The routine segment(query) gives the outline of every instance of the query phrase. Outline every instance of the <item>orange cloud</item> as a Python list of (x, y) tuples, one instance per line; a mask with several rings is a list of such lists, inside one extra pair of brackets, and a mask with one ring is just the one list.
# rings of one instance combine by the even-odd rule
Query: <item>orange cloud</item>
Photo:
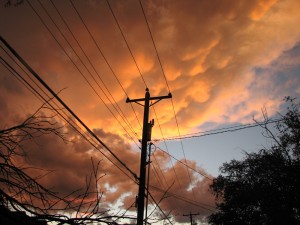
[(250, 17), (251, 19), (256, 21), (262, 18), (263, 15), (278, 1), (276, 0), (271, 0), (267, 1), (258, 1), (258, 3), (254, 9), (250, 12)]
[[(157, 1), (143, 1), (147, 17), (173, 99), (174, 106), (181, 134), (198, 131), (198, 127), (207, 122), (214, 122), (220, 124), (252, 122), (252, 115), (259, 116), (261, 107), (267, 105), (271, 116), (278, 110), (283, 94), (300, 81), (294, 78), (279, 85), (270, 71), (260, 75), (256, 72), (257, 68), (276, 71), (298, 65), (297, 57), (282, 57), (286, 51), (294, 47), (300, 40), (299, 24), (300, 18), (299, 10), (300, 4), (298, 0), (280, 1), (269, 1), (172, 1), (172, 3)], [(64, 12), (64, 17), (93, 64), (98, 74), (93, 69), (65, 28), (58, 22), (66, 36), (88, 69), (87, 70), (48, 19), (46, 21), (55, 35), (74, 61), (76, 68), (26, 4), (16, 8), (0, 8), (0, 18), (2, 35), (57, 93), (61, 90), (60, 96), (80, 118), (111, 146), (125, 163), (131, 166), (135, 173), (139, 171), (139, 157), (138, 140), (141, 136), (141, 127), (143, 112), (143, 106), (125, 103), (126, 98), (144, 98), (145, 87), (105, 1), (75, 3), (119, 81), (117, 80), (68, 2), (56, 3), (58, 8)], [(112, 6), (152, 96), (167, 95), (169, 91), (139, 4), (133, 1), (110, 1)], [(38, 146), (32, 148), (32, 164), (49, 168), (56, 168), (59, 172), (45, 180), (46, 185), (51, 183), (60, 190), (71, 190), (71, 186), (77, 187), (85, 183), (80, 179), (90, 172), (90, 156), (104, 158), (79, 138), (74, 138), (74, 143), (66, 146), (55, 139), (43, 138), (44, 155), (40, 155)], [(15, 124), (39, 106), (40, 102), (4, 68), (0, 67), (0, 100), (2, 128)], [(105, 199), (111, 203), (123, 199), (124, 207), (129, 206), (137, 190), (136, 185), (107, 160), (102, 160), (101, 171), (108, 174), (104, 178), (102, 187), (105, 192)], [(156, 119), (152, 137), (161, 138), (159, 123), (165, 137), (178, 134), (171, 100), (164, 100), (155, 105), (158, 121), (151, 107), (150, 118)], [(192, 175), (192, 182), (188, 178), (185, 167), (176, 162), (179, 179), (184, 185), (182, 192), (189, 199), (193, 199), (192, 186), (198, 200), (208, 204), (212, 201), (207, 189), (210, 181)], [(169, 161), (165, 155), (158, 151), (155, 153), (163, 170), (151, 179), (154, 185), (161, 187), (164, 175), (168, 185), (175, 183), (171, 190), (177, 194), (178, 185)], [(174, 213), (180, 213), (180, 206), (189, 209), (196, 207), (183, 202), (176, 208), (170, 196), (162, 202), (165, 210), (173, 209)], [(163, 193), (154, 190), (155, 197), (160, 198)], [(14, 64), (2, 50), (1, 55)], [(111, 93), (118, 105), (117, 106), (107, 92)], [(57, 147), (52, 149), (50, 144), (57, 142)], [(193, 162), (189, 162), (193, 168), (198, 168)], [(44, 3), (49, 10), (53, 10), (50, 5)], [(108, 88), (106, 91), (100, 77)], [(179, 222), (185, 220), (178, 215)], [(64, 174), (68, 176), (61, 183)], [(127, 197), (122, 197), (123, 193), (128, 193)], [(122, 120), (125, 114), (127, 121)], [(22, 70), (18, 70), (26, 77)]]

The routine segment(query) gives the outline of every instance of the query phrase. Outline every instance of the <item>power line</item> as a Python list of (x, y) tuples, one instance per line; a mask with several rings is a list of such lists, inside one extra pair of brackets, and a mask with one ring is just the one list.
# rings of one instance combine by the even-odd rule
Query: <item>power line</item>
[[(148, 88), (146, 88), (145, 97), (143, 98), (133, 99), (127, 98), (126, 103), (130, 102), (134, 102), (142, 105), (142, 104), (138, 102), (144, 102), (144, 106), (143, 104), (144, 110), (143, 125), (142, 146), (141, 152), (140, 169), (140, 179), (138, 195), (138, 202), (137, 219), (137, 223), (138, 225), (142, 225), (143, 224), (144, 216), (144, 207), (145, 189), (146, 169), (147, 147), (147, 143), (151, 140), (151, 136), (149, 135), (149, 131), (154, 123), (149, 123), (149, 108), (154, 104), (164, 99), (171, 98), (173, 98), (172, 97), (171, 93), (165, 96), (158, 96), (152, 97), (151, 98), (150, 93)], [(153, 100), (155, 100), (155, 102), (151, 104), (149, 102)]]
[[(124, 34), (116, 17), (108, 0), (106, 0), (107, 3), (109, 7), (110, 11), (113, 16), (118, 27), (125, 42), (133, 60), (140, 75), (146, 87), (147, 87), (146, 83), (143, 76), (142, 75), (140, 68), (139, 68), (128, 43)], [(182, 190), (182, 187), (179, 180), (176, 172), (173, 165), (171, 158), (170, 159), (174, 173), (175, 173), (176, 179), (179, 185), (181, 190)], [(157, 115), (156, 116), (156, 118), (158, 122), (161, 133), (163, 135), (159, 121)], [(151, 32), (148, 23), (146, 18), (146, 20), (147, 24), (150, 32)], [(166, 183), (168, 183), (167, 182), (163, 174), (162, 172), (162, 174), (164, 178)], [(154, 43), (154, 41), (151, 33), (151, 37)], [(155, 42), (154, 44), (154, 45), (156, 49)], [(159, 55), (157, 53), (158, 57), (159, 59)], [(160, 166), (159, 169), (161, 170)], [(156, 112), (154, 113), (156, 114)], [(144, 15), (145, 17), (145, 14)], [(160, 60), (159, 61), (160, 63)], [(167, 149), (167, 146), (166, 147)]]
[[(135, 173), (130, 169), (128, 168), (126, 164), (119, 159), (112, 151), (112, 150), (108, 148), (109, 147), (103, 143), (85, 124), (60, 98), (42, 79), (24, 60), (24, 59), (20, 57), (16, 51), (0, 36), (0, 39), (4, 44), (12, 53), (25, 67), (49, 92), (53, 95), (56, 100), (58, 100), (61, 105), (81, 124), (88, 132), (94, 138), (115, 158), (126, 170), (130, 172), (132, 176), (136, 179), (135, 181), (125, 173), (128, 177), (136, 183), (139, 179)], [(169, 221), (171, 223), (169, 219), (165, 214), (159, 205), (158, 205), (153, 197), (149, 191), (149, 194), (152, 199), (161, 211)], [(116, 164), (114, 165), (116, 166), (120, 169)], [(96, 147), (95, 145), (92, 146)], [(106, 156), (105, 154), (102, 155)]]
[[(161, 187), (165, 186), (164, 185), (161, 178), (160, 177), (160, 176), (154, 164), (153, 165), (151, 168), (155, 177), (155, 178), (157, 182), (160, 186)], [(157, 161), (154, 155), (153, 156), (157, 164)], [(162, 171), (161, 172), (162, 174)]]
[[(78, 128), (82, 131), (80, 127), (77, 128), (68, 120), (52, 105), (50, 101), (46, 99), (30, 84), (23, 78), (21, 74), (16, 71), (8, 62), (1, 57), (0, 56), (1, 62), (1, 64), (6, 67), (11, 74), (12, 74), (36, 96), (40, 100), (45, 104), (45, 103), (49, 105), (57, 114), (58, 115), (78, 133), (97, 150), (111, 163), (115, 166), (129, 178), (134, 181), (132, 177), (131, 177), (125, 172), (115, 163), (103, 152), (87, 137), (82, 133), (78, 130)], [(48, 95), (39, 87), (42, 92), (47, 95), (50, 99), (49, 95)], [(24, 72), (28, 75), (26, 71), (25, 71), (17, 64), (23, 71)], [(70, 118), (70, 119), (76, 126), (76, 123)], [(55, 102), (54, 105), (58, 106)], [(63, 111), (65, 115), (66, 115), (64, 111)], [(1, 47), (3, 50), (2, 46)]]
[[(55, 105), (57, 108), (54, 107), (46, 98), (41, 95), (38, 90), (37, 90), (19, 73), (7, 62), (1, 57), (2, 62), (1, 62), (24, 86), (44, 104), (47, 103), (61, 118), (64, 121), (68, 124), (76, 131), (82, 136), (85, 138), (83, 134), (74, 126), (77, 126), (81, 131), (85, 132), (74, 122), (72, 118), (70, 118), (62, 108), (58, 112), (59, 107), (57, 103), (53, 101), (52, 101)], [(1, 46), (1, 48), (17, 66), (25, 73), (30, 80), (30, 81), (34, 83), (43, 94), (46, 95), (48, 99), (52, 99), (51, 98), (40, 86), (28, 73), (28, 72), (24, 70), (14, 58)], [(65, 116), (64, 116), (59, 112), (62, 111)], [(66, 117), (69, 117), (69, 118), (70, 119), (66, 119)], [(70, 120), (71, 121), (73, 122), (71, 124)]]
[(158, 59), (158, 61), (162, 70), (163, 74), (168, 90), (169, 93), (171, 93), (168, 83), (164, 70), (162, 64), (160, 57), (158, 53), (158, 51), (153, 37), (148, 21), (142, 4), (141, 0), (139, 0), (140, 6), (142, 10), (144, 17), (148, 30), (149, 31), (152, 42), (155, 49), (156, 54)]
[[(168, 183), (165, 176), (164, 175), (164, 174), (159, 164), (157, 159), (156, 158), (155, 154), (153, 154), (154, 161), (156, 164), (160, 172), (162, 177), (163, 177), (164, 180), (166, 185), (168, 186)], [(159, 179), (162, 180), (160, 177), (158, 172), (156, 171), (156, 172), (158, 176)], [(164, 186), (165, 186), (163, 182), (161, 182), (163, 187)], [(155, 167), (154, 163), (153, 166), (155, 170), (156, 170)]]
[[(159, 164), (157, 159), (156, 158), (155, 154), (153, 154), (153, 156), (154, 160), (157, 165), (162, 176), (167, 186), (168, 186), (168, 183), (164, 174)], [(153, 167), (157, 174), (157, 175), (159, 175), (155, 168), (155, 166), (153, 163)], [(176, 204), (173, 204), (177, 207), (175, 208), (178, 208)], [(161, 187), (165, 185), (162, 183), (164, 185), (160, 185)], [(175, 172), (174, 166), (173, 169)], [(160, 180), (160, 177), (158, 176), (159, 178)], [(176, 172), (175, 174), (177, 175)], [(182, 192), (182, 189), (181, 190)]]
[[(172, 106), (175, 119), (176, 124), (179, 137), (182, 137), (181, 136), (181, 135), (178, 122), (176, 114), (173, 100), (171, 99)], [(180, 144), (183, 154), (185, 162), (186, 165), (187, 163), (187, 161), (185, 152), (182, 139), (180, 138)], [(187, 172), (190, 182), (192, 183), (191, 175), (190, 174), (188, 169), (187, 168)], [(195, 199), (195, 194), (193, 188), (192, 191), (194, 197)]]
[[(147, 88), (147, 86), (144, 79), (138, 66), (131, 50), (128, 43), (122, 30), (112, 9), (110, 3), (109, 5), (109, 1), (107, 1), (109, 8), (117, 24), (119, 29), (126, 44), (132, 57), (139, 72), (143, 81), (146, 86)], [(175, 172), (176, 175), (179, 185), (180, 183), (177, 176), (176, 171)], [(151, 34), (152, 40), (153, 38)], [(148, 23), (147, 24), (149, 27)], [(159, 54), (158, 57), (159, 59)], [(147, 20), (146, 21), (147, 23)], [(155, 46), (155, 43), (154, 44)], [(155, 47), (156, 49), (156, 46)], [(161, 62), (160, 63), (161, 65)], [(172, 161), (171, 162), (172, 164)], [(173, 168), (174, 170), (174, 167)]]
[[(33, 87), (27, 82), (24, 79), (16, 70), (12, 68), (12, 66), (7, 63), (2, 57), (0, 57), (1, 61), (1, 64), (4, 66), (14, 75), (13, 72), (24, 81), (25, 81), (26, 84), (42, 98), (44, 99), (45, 103), (49, 104), (53, 109), (54, 110), (64, 118), (57, 109), (54, 108), (50, 103), (51, 102), (46, 101), (46, 99), (40, 95), (37, 90)], [(86, 137), (76, 128), (65, 119), (65, 121), (69, 123), (73, 128), (75, 130), (86, 140), (96, 149), (101, 152), (103, 156), (104, 156), (114, 165), (125, 174), (125, 175), (136, 183), (136, 181), (131, 178), (133, 177), (128, 176), (128, 174), (124, 172), (121, 168), (107, 157), (99, 148)], [(150, 192), (149, 193), (154, 203), (155, 203), (162, 213), (166, 216), (163, 211), (156, 202)], [(32, 74), (32, 71), (27, 68), (27, 63), (25, 66)], [(3, 41), (2, 38), (3, 37), (0, 37), (1, 41)], [(129, 208), (125, 211), (126, 214), (126, 212)], [(54, 96), (55, 98), (58, 96)], [(132, 206), (131, 204), (130, 208)], [(1, 47), (3, 50), (2, 46)], [(17, 58), (20, 60), (18, 57)], [(168, 219), (167, 216), (166, 218)], [(35, 75), (34, 73), (33, 75)]]
[(127, 93), (124, 88), (120, 81), (116, 75), (110, 64), (104, 54), (99, 45), (96, 41), (94, 37), (90, 31), (88, 27), (84, 21), (81, 15), (77, 9), (74, 3), (70, 0), (70, 2), (73, 8), (77, 14), (82, 23), (88, 32), (93, 41), (97, 48), (99, 52), (108, 66), (114, 76), (123, 90), (123, 91), (126, 95), (126, 97), (128, 97)]
[(162, 213), (167, 220), (168, 220), (170, 224), (173, 224), (170, 220), (169, 218), (161, 208), (157, 202), (155, 200), (152, 194), (148, 191), (149, 194), (152, 200), (156, 205)]
[[(131, 50), (123, 32), (113, 11), (111, 6), (108, 0), (106, 0), (106, 1), (113, 16), (121, 33), (124, 40), (131, 55), (138, 70), (143, 81), (146, 86), (147, 87), (146, 83), (139, 68)], [(163, 70), (163, 69), (155, 43), (153, 37), (144, 11), (142, 5), (141, 6), (145, 18), (146, 24), (147, 22), (148, 29), (150, 33), (152, 40), (153, 43), (157, 54), (158, 59), (162, 69)], [(173, 165), (171, 158), (170, 159), (176, 178), (181, 190), (182, 190), (182, 188), (176, 172)], [(159, 123), (159, 127), (161, 131), (162, 136), (163, 135), (160, 124)], [(167, 86), (168, 85), (166, 77), (164, 76), (166, 81)], [(169, 85), (168, 88), (168, 89), (170, 93)], [(157, 114), (156, 116), (158, 122)], [(163, 176), (165, 180), (166, 181), (165, 177)], [(165, 75), (164, 72), (164, 70), (163, 73)], [(140, 3), (141, 5), (141, 2)], [(155, 113), (156, 114), (156, 111)]]
[[(160, 198), (159, 202), (158, 203), (162, 202), (167, 196), (166, 196), (168, 191), (169, 191), (172, 186), (174, 183), (173, 184), (169, 186)], [(155, 212), (157, 207), (156, 206), (148, 216), (149, 217)], [(149, 191), (149, 187), (147, 187), (147, 191)]]
[(233, 126), (225, 128), (222, 128), (205, 131), (188, 134), (184, 134), (186, 135), (180, 137), (178, 136), (169, 137), (161, 139), (156, 139), (152, 140), (155, 142), (156, 140), (157, 142), (164, 141), (168, 141), (185, 139), (198, 138), (206, 136), (221, 134), (230, 132), (234, 132), (239, 131), (245, 129), (251, 128), (259, 126), (266, 124), (276, 123), (281, 121), (284, 119), (272, 119), (264, 122), (260, 122), (249, 124)]
[(158, 149), (169, 156), (170, 157), (172, 158), (186, 167), (191, 170), (210, 180), (212, 181), (213, 179), (206, 174), (202, 172), (198, 171), (187, 164), (178, 159), (173, 156), (168, 152), (160, 148), (155, 146)]
[[(159, 63), (165, 80), (169, 93), (171, 93), (170, 89), (162, 64), (153, 36), (147, 19), (143, 6), (141, 0), (139, 0), (140, 6), (142, 10), (147, 26), (152, 42), (157, 56), (158, 60)], [(175, 119), (179, 136), (181, 136), (178, 122), (175, 110), (173, 99), (171, 99), (172, 106)], [(183, 143), (181, 140), (180, 145), (181, 143), (181, 148), (183, 153), (184, 159), (187, 165), (187, 162), (185, 152), (183, 145)], [(188, 176), (191, 183), (192, 183), (191, 175), (190, 174), (188, 170), (187, 169)], [(192, 190), (193, 194), (195, 198), (195, 195), (193, 189)]]
[[(137, 146), (139, 148), (138, 144), (135, 141), (126, 129), (121, 123), (104, 101), (103, 99), (95, 89), (93, 86), (74, 61), (57, 39), (45, 22), (42, 18), (34, 8), (31, 3), (27, 0), (27, 2), (31, 8), (35, 13), (38, 17), (42, 23), (54, 39), (63, 51), (73, 64), (80, 74), (98, 97), (103, 103), (109, 111), (118, 122), (120, 125)], [(75, 54), (82, 64), (86, 69), (94, 80), (95, 80), (94, 76), (91, 73), (75, 50), (70, 43), (66, 37), (45, 8), (41, 3), (40, 0), (38, 0), (39, 3), (46, 13), (59, 32)]]
[[(147, 87), (147, 85), (144, 78), (138, 65), (135, 59), (135, 57), (134, 57), (129, 45), (118, 21), (116, 17), (108, 0), (106, 0), (107, 3), (109, 7), (110, 11), (113, 16), (116, 23), (123, 38), (123, 40), (124, 40), (129, 51), (133, 60), (138, 71), (141, 77), (143, 82), (144, 82), (146, 89)], [(136, 118), (137, 119), (141, 129), (142, 131), (142, 127), (141, 124), (133, 107), (132, 103), (130, 104), (135, 114)], [(126, 93), (127, 97), (129, 96)]]
[(96, 134), (78, 117), (66, 104), (53, 90), (49, 87), (37, 73), (26, 63), (24, 59), (20, 57), (16, 51), (0, 36), (0, 39), (4, 44), (12, 53), (25, 67), (44, 87), (48, 90), (63, 107), (86, 129), (90, 135), (98, 141), (115, 159), (136, 179), (138, 180), (138, 178), (136, 174), (120, 159), (117, 156), (103, 141), (98, 138)]
[[(154, 153), (153, 156), (154, 160), (157, 165), (159, 169), (161, 174), (162, 174), (162, 178), (163, 177), (166, 184), (168, 187), (168, 183), (164, 174), (159, 164), (157, 159), (156, 158)], [(155, 168), (155, 166), (153, 163), (153, 168), (154, 168), (157, 174), (158, 174), (158, 173)], [(174, 166), (173, 165), (173, 169), (175, 173), (176, 176), (177, 174), (175, 170)], [(177, 204), (174, 204), (174, 205), (178, 210), (178, 208)], [(182, 188), (181, 187), (180, 185), (181, 190), (180, 188), (181, 192), (183, 192)], [(160, 185), (161, 187), (165, 185)], [(166, 189), (166, 187), (162, 187), (165, 189)], [(171, 158), (170, 159), (171, 161)], [(159, 178), (160, 180), (160, 177)], [(175, 178), (176, 180), (176, 177)], [(178, 180), (177, 181), (178, 183)]]
[[(112, 67), (108, 61), (100, 47), (100, 46), (96, 41), (93, 35), (87, 25), (84, 21), (81, 15), (77, 9), (74, 3), (70, 0), (71, 5), (78, 16), (80, 20), (84, 26), (92, 40), (100, 54), (104, 60), (110, 70), (114, 76), (121, 88), (126, 96), (127, 98), (128, 96), (128, 95), (125, 89), (118, 78), (116, 74), (112, 68)], [(130, 103), (132, 109), (134, 113), (140, 127), (142, 130), (142, 127), (132, 103)]]
[[(131, 128), (130, 124), (125, 121), (123, 117), (115, 106), (108, 97), (101, 87), (85, 64), (70, 43), (66, 37), (58, 26), (52, 18), (48, 11), (47, 10), (42, 4), (40, 0), (38, 0), (39, 3), (46, 13), (53, 23), (60, 33), (64, 39), (68, 44), (76, 55), (82, 64), (88, 72), (95, 82), (115, 109), (120, 115), (127, 125), (129, 124), (129, 128), (131, 129), (134, 134), (136, 134)], [(92, 86), (90, 82), (88, 82), (87, 78), (84, 76), (85, 79), (89, 85), (94, 91), (95, 93), (106, 107), (118, 122), (120, 125), (133, 141), (136, 143), (133, 138), (132, 137), (127, 131), (125, 127), (123, 126), (119, 120), (114, 114), (104, 101), (99, 95), (96, 91)], [(99, 75), (93, 66), (93, 65), (89, 59), (85, 52), (71, 30), (70, 29), (66, 22), (61, 15), (57, 9), (54, 4), (53, 4), (59, 15), (60, 15), (62, 20), (65, 24), (74, 39), (84, 54), (99, 77), (101, 77)], [(117, 104), (116, 101), (115, 104)], [(137, 147), (139, 147), (137, 144)]]
[[(153, 164), (155, 163), (153, 163), (151, 168), (156, 180), (159, 185), (159, 186), (163, 188), (165, 186), (161, 178), (161, 176), (156, 168), (157, 167)], [(158, 163), (157, 164), (157, 160), (154, 153), (155, 153), (155, 148), (152, 154), (152, 156), (154, 160), (155, 161), (157, 166), (158, 166), (159, 170), (163, 177), (165, 181), (165, 183), (167, 183), (166, 179)], [(150, 144), (154, 146), (152, 142)], [(149, 162), (152, 163), (152, 161)]]
[(242, 124), (226, 127), (225, 127), (214, 129), (203, 131), (194, 132), (189, 134), (181, 135), (183, 136), (187, 136), (201, 134), (209, 133), (215, 131), (213, 132), (217, 131), (228, 130), (228, 129), (237, 128), (248, 126), (257, 125), (257, 122), (254, 123)]
[[(30, 85), (29, 83), (27, 86), (27, 81), (21, 78), (19, 77), (21, 76), (15, 75), (19, 73), (4, 59), (3, 59), (0, 55), (1, 63), (15, 78), (31, 92), (34, 96), (44, 104), (43, 98), (36, 93), (30, 88), (29, 87), (28, 85)], [(2, 46), (1, 47), (3, 50)]]
[[(159, 55), (157, 49), (152, 33), (146, 16), (143, 6), (140, 0), (139, 0), (140, 6), (143, 13), (144, 19), (146, 23), (151, 39), (157, 56), (158, 60), (164, 76), (169, 93), (171, 93), (170, 90), (166, 77), (164, 71)], [(170, 160), (171, 164), (176, 177), (176, 179), (178, 183), (181, 190), (182, 190), (182, 187), (178, 178), (177, 174), (175, 170), (171, 158)], [(163, 136), (162, 130), (159, 122), (158, 119), (157, 115), (155, 111), (155, 108), (153, 107), (157, 121), (158, 121), (159, 126), (162, 136)], [(165, 142), (166, 149), (168, 149), (166, 144)], [(171, 100), (173, 103), (172, 99)]]
[[(175, 176), (176, 179), (179, 185), (181, 191), (183, 191), (181, 184), (178, 178), (178, 176), (175, 169), (171, 158), (169, 157), (171, 165), (173, 169)], [(161, 126), (158, 119), (155, 108), (153, 105), (153, 110), (158, 123), (159, 128), (162, 136), (163, 138), (164, 139), (164, 137)], [(164, 142), (166, 148), (166, 150), (169, 154), (169, 151), (166, 143), (165, 140)]]
[(183, 201), (190, 204), (206, 210), (212, 212), (214, 212), (215, 207), (212, 206), (204, 203), (201, 203), (197, 202), (194, 200), (189, 199), (181, 196), (172, 192), (167, 191), (167, 192), (166, 191), (159, 188), (155, 186), (151, 185), (150, 184), (150, 188), (151, 188), (157, 191), (164, 193), (166, 193), (170, 196), (182, 201)]
[(98, 83), (92, 75), (91, 75), (94, 80), (98, 86), (104, 94), (109, 101), (113, 106), (114, 108), (119, 114), (128, 127), (129, 127), (133, 134), (137, 136), (136, 132), (134, 130), (127, 119), (124, 113), (118, 104), (106, 85), (98, 72), (83, 48), (82, 47), (78, 40), (70, 28), (68, 24), (58, 9), (55, 5), (52, 0), (50, 0), (50, 1), (58, 14), (70, 33), (77, 44), (93, 69), (94, 71), (97, 75), (105, 89), (113, 100), (113, 103), (110, 99), (105, 92)]
[(127, 40), (126, 39), (126, 38), (116, 17), (109, 2), (109, 0), (106, 0), (107, 3), (109, 7), (110, 11), (113, 16), (116, 23), (123, 38), (123, 40), (124, 40), (129, 51), (133, 60), (138, 71), (142, 80), (145, 85), (145, 88), (148, 88), (144, 78), (139, 67), (137, 63), (130, 47)]
[[(162, 176), (163, 177), (166, 184), (168, 187), (168, 183), (164, 174), (159, 164), (157, 159), (156, 158), (154, 153), (153, 156), (154, 160), (157, 165)], [(162, 181), (162, 185), (158, 182), (163, 189), (161, 190), (166, 189), (167, 189)], [(159, 176), (159, 175), (155, 168), (155, 166), (153, 163), (154, 172), (155, 170), (157, 174), (159, 178), (160, 180), (161, 178)], [(177, 203), (176, 205), (173, 201), (174, 206), (178, 209)], [(173, 198), (172, 200), (174, 200)], [(182, 192), (182, 189), (181, 190)]]

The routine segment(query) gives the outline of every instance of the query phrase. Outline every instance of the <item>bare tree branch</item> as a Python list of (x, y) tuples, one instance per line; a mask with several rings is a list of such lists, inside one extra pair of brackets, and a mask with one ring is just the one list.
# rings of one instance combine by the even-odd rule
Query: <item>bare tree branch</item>
[[(0, 130), (0, 205), (10, 210), (20, 212), (24, 212), (38, 220), (50, 221), (59, 224), (82, 224), (90, 222), (99, 222), (109, 224), (115, 219), (123, 218), (132, 219), (136, 218), (116, 214), (114, 215), (109, 215), (107, 210), (101, 210), (100, 205), (103, 194), (99, 188), (98, 184), (104, 175), (99, 175), (99, 168), (101, 160), (95, 162), (91, 159), (92, 168), (90, 173), (86, 178), (85, 185), (82, 189), (75, 190), (62, 197), (61, 193), (57, 193), (39, 183), (39, 179), (53, 172), (52, 170), (46, 170), (29, 166), (23, 166), (15, 159), (27, 157), (24, 143), (28, 141), (34, 141), (39, 137), (46, 135), (55, 135), (65, 142), (69, 142), (63, 131), (64, 127), (56, 121), (57, 111), (47, 107), (46, 103), (37, 110), (20, 124)], [(34, 176), (30, 175), (32, 170), (39, 170), (40, 174)], [(44, 113), (43, 110), (51, 110), (49, 114)], [(70, 214), (76, 216), (67, 216)]]

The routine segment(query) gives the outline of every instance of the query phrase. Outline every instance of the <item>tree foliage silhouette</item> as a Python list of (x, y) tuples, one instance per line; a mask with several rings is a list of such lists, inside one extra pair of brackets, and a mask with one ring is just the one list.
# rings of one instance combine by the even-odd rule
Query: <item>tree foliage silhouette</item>
[(233, 225), (252, 224), (267, 225), (300, 224), (300, 125), (299, 104), (295, 104), (295, 99), (288, 97), (284, 100), (289, 104), (286, 115), (281, 115), (282, 120), (275, 125), (275, 131), (272, 132), (267, 125), (269, 119), (264, 112), (265, 122), (262, 126), (265, 130), (266, 138), (270, 139), (272, 143), (270, 147), (264, 148), (257, 153), (246, 154), (244, 160), (233, 160), (228, 163), (224, 163), (220, 169), (221, 175), (214, 179), (211, 189), (216, 198), (218, 211), (209, 217), (209, 223), (216, 225)]

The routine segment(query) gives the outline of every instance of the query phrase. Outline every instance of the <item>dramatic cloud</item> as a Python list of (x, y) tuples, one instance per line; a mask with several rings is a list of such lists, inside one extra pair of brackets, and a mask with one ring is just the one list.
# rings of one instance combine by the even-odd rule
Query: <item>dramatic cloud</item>
[[(106, 1), (72, 1), (93, 36), (92, 38), (69, 1), (53, 1), (70, 28), (67, 28), (50, 1), (42, 1), (42, 5), (46, 8), (56, 25), (51, 20), (38, 2), (29, 1), (48, 27), (46, 28), (27, 2), (17, 7), (1, 7), (0, 14), (1, 34), (66, 103), (135, 173), (139, 173), (141, 127), (144, 107), (134, 104), (125, 103), (126, 98), (143, 98), (145, 91), (144, 79), (152, 96), (173, 94), (173, 102), (165, 99), (150, 109), (150, 118), (156, 119), (152, 132), (153, 139), (178, 135), (177, 123), (174, 118), (174, 109), (181, 134), (198, 131), (205, 124), (221, 125), (252, 122), (253, 115), (257, 120), (261, 117), (260, 108), (266, 107), (270, 117), (280, 110), (283, 97), (287, 95), (299, 97), (299, 77), (300, 65), (299, 54), (300, 32), (298, 28), (300, 19), (300, 1), (294, 0), (204, 1), (141, 1), (148, 21), (163, 69), (158, 60), (139, 2), (131, 0), (124, 1), (108, 0), (127, 41), (125, 42)], [(28, 142), (28, 164), (57, 171), (44, 178), (43, 182), (65, 193), (84, 184), (85, 178), (91, 171), (91, 157), (101, 160), (100, 172), (106, 174), (101, 180), (101, 189), (104, 193), (103, 198), (107, 204), (118, 204), (126, 208), (132, 205), (137, 191), (137, 185), (109, 161), (120, 166), (104, 149), (100, 150), (109, 156), (108, 160), (68, 127), (71, 143), (66, 144), (54, 137), (44, 136), (40, 138), (37, 145)], [(202, 209), (195, 205), (170, 197), (165, 198), (161, 203), (164, 210), (172, 210), (179, 222), (189, 219), (180, 216), (182, 207), (193, 212), (191, 207), (205, 215), (210, 214), (205, 205), (213, 205), (208, 188), (211, 181), (190, 170), (189, 175), (185, 166), (158, 150), (154, 154), (159, 164), (153, 163), (151, 182), (154, 186), (164, 190), (170, 186), (170, 192), (180, 196), (204, 204)], [(41, 105), (40, 101), (14, 77), (5, 67), (0, 66), (0, 111), (1, 128), (15, 125)], [(1, 56), (35, 88), (39, 89), (2, 49)], [(187, 159), (189, 166), (199, 171), (199, 162)], [(160, 199), (164, 194), (154, 188), (152, 193), (156, 199)], [(138, 67), (130, 56), (132, 52)], [(127, 50), (127, 42), (130, 47), (131, 53)], [(64, 37), (56, 28), (57, 24)], [(74, 39), (69, 30), (73, 31)], [(47, 99), (46, 95), (39, 91)]]
[[(52, 134), (47, 134), (23, 141), (21, 147), (27, 155), (23, 158), (16, 158), (17, 165), (28, 166), (37, 169), (32, 169), (28, 170), (33, 177), (38, 177), (48, 171), (52, 172), (37, 180), (43, 185), (61, 196), (65, 196), (74, 193), (69, 198), (75, 197), (79, 193), (85, 192), (86, 183), (89, 176), (93, 175), (93, 165), (100, 163), (98, 176), (101, 177), (98, 185), (99, 191), (103, 194), (100, 206), (104, 209), (109, 209), (118, 203), (125, 209), (135, 210), (135, 208), (130, 206), (134, 205), (138, 187), (133, 176), (113, 157), (105, 149), (100, 148), (101, 153), (95, 149), (77, 133), (76, 133), (69, 127), (64, 129), (66, 142), (59, 136)], [(204, 217), (213, 211), (214, 204), (212, 196), (209, 190), (211, 179), (202, 169), (197, 167), (195, 162), (191, 161), (186, 162), (191, 169), (187, 169), (184, 165), (185, 161), (181, 161), (175, 162), (167, 153), (157, 149), (152, 155), (150, 186), (151, 193), (156, 202), (160, 202), (160, 207), (167, 212), (171, 211), (173, 215), (178, 216), (183, 208), (192, 210), (196, 206)], [(93, 130), (101, 140), (108, 144), (109, 147), (134, 173), (138, 173), (140, 154), (136, 151), (118, 135), (110, 133), (106, 133), (101, 129)], [(96, 181), (92, 180), (90, 189), (94, 190)], [(155, 205), (152, 200), (149, 201), (153, 203), (152, 211)], [(153, 213), (161, 213), (156, 209)], [(183, 220), (180, 215), (177, 220)], [(203, 178), (203, 174), (208, 177)]]

